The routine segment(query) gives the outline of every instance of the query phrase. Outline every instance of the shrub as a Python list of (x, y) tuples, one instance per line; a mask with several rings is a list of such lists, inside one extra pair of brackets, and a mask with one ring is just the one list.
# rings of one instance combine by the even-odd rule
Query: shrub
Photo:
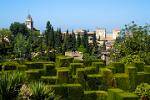
[(144, 71), (144, 63), (142, 62), (134, 62), (134, 66), (136, 67), (138, 72)]
[(28, 84), (30, 85), (23, 85), (20, 92), (19, 96), (19, 100), (50, 100), (54, 99), (54, 93), (51, 88), (45, 85), (44, 83), (40, 82), (34, 82), (32, 83)]
[(114, 69), (115, 73), (124, 73), (125, 71), (125, 67), (123, 63), (117, 62), (112, 63), (111, 65)]
[(42, 83), (43, 82), (47, 84), (55, 84), (57, 79), (57, 77), (55, 76), (41, 76)]
[(104, 68), (105, 66), (106, 65), (102, 62), (92, 62), (92, 66), (96, 67), (96, 68), (99, 72), (99, 68)]
[(107, 94), (108, 96), (107, 92), (103, 91), (84, 91), (84, 100), (107, 100)]
[(19, 65), (17, 69), (17, 70), (22, 71), (23, 71), (27, 70), (27, 66), (25, 65)]
[(56, 72), (55, 65), (53, 64), (44, 64), (44, 68), (45, 72), (46, 75), (55, 76), (56, 76)]
[(58, 76), (57, 84), (68, 83), (69, 82), (70, 74), (70, 70), (67, 68), (58, 68), (57, 71), (57, 78)]
[(128, 75), (126, 74), (114, 74), (114, 79), (115, 83), (114, 83), (117, 87), (118, 88), (125, 90), (129, 90), (129, 82)]
[(108, 89), (108, 96), (107, 100), (117, 100), (117, 94), (120, 93), (125, 92), (123, 90), (118, 88), (113, 88), (115, 89)]
[(91, 67), (93, 66), (89, 67), (85, 67), (84, 69), (86, 74), (95, 74), (99, 72), (97, 70), (96, 67)]
[(31, 80), (39, 80), (41, 75), (40, 72), (40, 70), (38, 69), (34, 69), (25, 71), (27, 75), (27, 77)]
[(141, 84), (137, 86), (135, 92), (140, 98), (144, 97), (148, 97), (150, 100), (150, 85), (146, 83), (141, 83)]
[(102, 75), (98, 74), (90, 74), (92, 75), (87, 75), (88, 80), (87, 78), (88, 86), (88, 90), (98, 90), (100, 84), (101, 86), (102, 82), (102, 78), (103, 79)]
[(55, 62), (56, 67), (69, 67), (70, 63), (74, 62), (73, 61), (73, 57), (63, 56), (57, 56), (56, 59), (56, 64)]
[(136, 85), (140, 85), (141, 83), (146, 82), (145, 80), (145, 76), (144, 72), (137, 72), (136, 77)]
[(11, 100), (16, 100), (17, 97), (20, 89), (21, 87), (24, 83), (26, 79), (26, 75), (23, 73), (21, 73), (17, 71), (18, 72), (14, 71), (16, 72), (11, 72), (7, 73), (5, 71), (0, 77), (0, 100), (10, 100), (11, 97)]
[(42, 69), (43, 67), (43, 62), (25, 62), (25, 64), (27, 67), (27, 69)]
[(127, 92), (122, 92), (124, 93), (118, 93), (118, 94), (115, 100), (139, 100), (139, 98), (136, 94)]
[(5, 70), (16, 70), (19, 64), (15, 62), (4, 62), (2, 67), (4, 71)]
[(149, 73), (150, 73), (150, 66), (148, 65), (146, 66), (144, 66), (144, 72)]
[(56, 95), (60, 95), (62, 100), (83, 100), (83, 89), (81, 85), (79, 84), (63, 84), (59, 85), (50, 85), (49, 87), (53, 88), (55, 92)]
[(76, 75), (76, 69), (79, 68), (83, 68), (83, 66), (84, 68), (83, 63), (71, 63), (70, 65), (71, 73), (74, 75)]

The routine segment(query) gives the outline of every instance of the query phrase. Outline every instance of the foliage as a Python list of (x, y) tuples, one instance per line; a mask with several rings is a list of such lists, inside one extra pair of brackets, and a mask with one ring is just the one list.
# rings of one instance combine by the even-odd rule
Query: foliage
[(54, 96), (54, 94), (52, 90), (53, 89), (51, 89), (43, 83), (41, 82), (32, 82), (34, 83), (30, 83), (29, 85), (24, 84), (21, 89), (19, 96), (19, 100), (29, 100), (27, 99), (32, 100), (53, 100)]
[(149, 52), (150, 51), (149, 47), (150, 49), (150, 40), (149, 29), (149, 25), (141, 26), (139, 26), (133, 22), (131, 24), (127, 25), (125, 25), (125, 28), (120, 32), (120, 36), (117, 39), (114, 45), (114, 49), (113, 49), (111, 54), (112, 58), (115, 58), (116, 60), (120, 60), (120, 59), (129, 55), (139, 55), (139, 57), (137, 56), (132, 56), (138, 59), (139, 58), (145, 58), (146, 56), (147, 55), (142, 55), (142, 53), (147, 52)]
[(29, 33), (27, 28), (25, 24), (23, 23), (15, 22), (10, 25), (10, 30), (15, 37), (18, 33), (22, 33), (22, 35), (27, 36), (29, 36)]
[[(141, 83), (143, 84), (138, 85), (135, 91), (136, 94), (142, 98), (146, 97), (148, 97), (150, 100), (150, 85), (146, 83)], [(146, 100), (148, 100), (147, 98)], [(143, 100), (144, 99), (142, 99), (142, 100)]]
[(135, 62), (143, 62), (143, 59), (138, 55), (130, 55), (132, 54), (128, 55), (127, 56), (122, 58), (121, 61), (122, 63), (127, 64), (131, 64)]
[(16, 100), (17, 97), (20, 89), (21, 87), (24, 83), (26, 79), (26, 77), (24, 73), (16, 72), (4, 72), (0, 77), (0, 99), (3, 100), (10, 100), (11, 97), (11, 100)]

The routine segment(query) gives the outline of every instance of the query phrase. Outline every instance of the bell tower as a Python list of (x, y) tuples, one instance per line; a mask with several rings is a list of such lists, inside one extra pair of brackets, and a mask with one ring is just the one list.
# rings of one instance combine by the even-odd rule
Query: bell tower
[(29, 13), (26, 19), (25, 24), (27, 27), (27, 28), (32, 30), (33, 28), (33, 22), (32, 18), (30, 14)]

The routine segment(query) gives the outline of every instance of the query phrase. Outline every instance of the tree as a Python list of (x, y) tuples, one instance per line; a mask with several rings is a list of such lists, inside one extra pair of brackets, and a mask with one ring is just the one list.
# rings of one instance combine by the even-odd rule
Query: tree
[[(120, 33), (120, 34), (119, 38), (117, 38), (113, 48), (113, 50), (111, 54), (112, 58), (117, 58), (117, 60), (119, 60), (129, 55), (138, 55), (142, 58), (145, 59), (144, 53), (149, 53), (150, 51), (150, 35), (148, 34), (149, 32), (149, 27), (148, 25), (144, 26), (139, 26), (133, 22), (131, 24), (127, 25), (125, 25), (125, 27)], [(116, 53), (117, 52), (119, 53)]]
[(97, 43), (96, 33), (94, 31), (93, 40), (93, 46), (96, 47)]
[(15, 38), (14, 51), (18, 57), (22, 57), (23, 54), (25, 54), (28, 42), (27, 44), (27, 42), (25, 37), (20, 33), (21, 34), (17, 34), (17, 36)]
[(20, 33), (23, 34), (25, 36), (29, 36), (29, 33), (27, 28), (25, 24), (23, 23), (15, 22), (10, 25), (10, 30), (14, 36), (18, 36), (16, 35)]
[(71, 36), (72, 34), (72, 49), (73, 51), (76, 50), (76, 37), (74, 32), (73, 30)]
[(80, 47), (81, 43), (81, 37), (79, 33), (78, 32), (77, 38), (77, 42), (76, 43), (77, 47)]
[(86, 51), (87, 53), (89, 49), (88, 46), (88, 36), (87, 31), (84, 31), (84, 34), (82, 38), (82, 43), (84, 47), (85, 49), (86, 47)]

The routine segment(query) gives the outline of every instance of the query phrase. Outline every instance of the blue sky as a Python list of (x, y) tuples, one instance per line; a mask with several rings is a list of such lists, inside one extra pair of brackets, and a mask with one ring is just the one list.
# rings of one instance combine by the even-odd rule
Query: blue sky
[(47, 21), (50, 20), (52, 24), (55, 28), (59, 27), (63, 30), (69, 29), (69, 30), (82, 28), (87, 29), (93, 30), (98, 27), (102, 28), (106, 28), (109, 31), (114, 28), (122, 28), (124, 25), (129, 23), (134, 20), (136, 23), (141, 24), (150, 23), (150, 0), (1, 0), (0, 5), (0, 28), (5, 28), (9, 27), (11, 23), (16, 21), (19, 22), (24, 22), (26, 17), (28, 14), (28, 10), (33, 18), (35, 27), (41, 29), (39, 30), (44, 30)]

